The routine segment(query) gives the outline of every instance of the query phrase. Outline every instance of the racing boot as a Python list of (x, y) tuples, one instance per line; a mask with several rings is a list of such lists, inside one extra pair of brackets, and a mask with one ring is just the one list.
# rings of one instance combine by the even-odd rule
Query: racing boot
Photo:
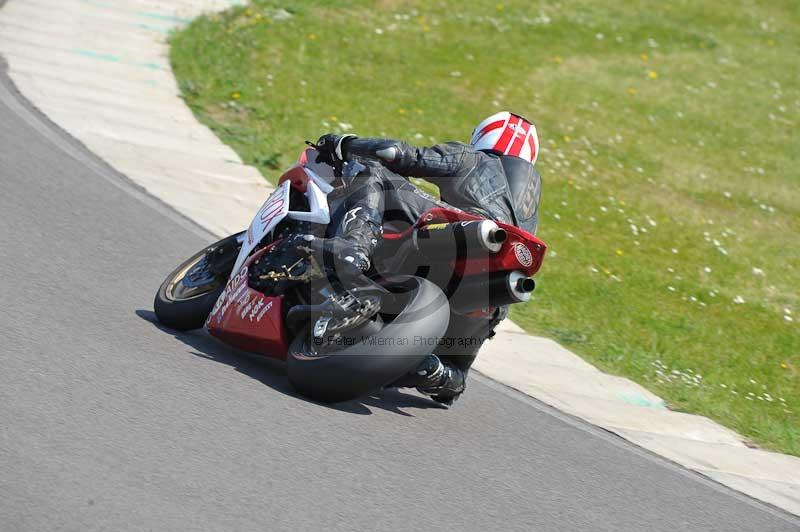
[(465, 374), (461, 369), (442, 362), (436, 355), (432, 354), (422, 361), (415, 371), (395, 382), (393, 386), (402, 387), (415, 387), (420, 392), (431, 397), (435, 401), (448, 406), (452, 405), (465, 389)]

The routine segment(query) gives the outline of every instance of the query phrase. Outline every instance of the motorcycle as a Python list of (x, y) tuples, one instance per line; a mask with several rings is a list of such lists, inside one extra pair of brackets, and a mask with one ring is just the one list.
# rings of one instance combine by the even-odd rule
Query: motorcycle
[(315, 161), (317, 152), (311, 146), (303, 151), (297, 164), (285, 172), (246, 230), (227, 237), (201, 250), (178, 266), (159, 287), (153, 307), (161, 324), (183, 331), (205, 327), (209, 334), (234, 347), (265, 357), (285, 360), (289, 381), (298, 392), (320, 402), (338, 402), (353, 399), (388, 385), (415, 369), (436, 347), (459, 339), (445, 337), (451, 312), (475, 315), (492, 313), (496, 307), (528, 301), (536, 285), (531, 277), (540, 269), (547, 246), (536, 237), (512, 225), (491, 221), (453, 208), (437, 207), (424, 212), (414, 223), (400, 230), (386, 225), (375, 253), (373, 267), (360, 279), (342, 279), (330, 261), (298, 253), (296, 247), (283, 245), (292, 235), (313, 234), (323, 236), (332, 218), (327, 198), (334, 190), (334, 179), (356, 175), (365, 168), (358, 163), (347, 163), (339, 169)]

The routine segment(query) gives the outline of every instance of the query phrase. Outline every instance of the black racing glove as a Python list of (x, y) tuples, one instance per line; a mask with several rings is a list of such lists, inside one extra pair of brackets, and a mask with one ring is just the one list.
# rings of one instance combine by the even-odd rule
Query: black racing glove
[(330, 134), (326, 134), (319, 138), (315, 146), (318, 153), (316, 160), (317, 163), (324, 163), (334, 167), (340, 167), (346, 157), (343, 147), (347, 138), (356, 138), (356, 136), (351, 134), (340, 135)]

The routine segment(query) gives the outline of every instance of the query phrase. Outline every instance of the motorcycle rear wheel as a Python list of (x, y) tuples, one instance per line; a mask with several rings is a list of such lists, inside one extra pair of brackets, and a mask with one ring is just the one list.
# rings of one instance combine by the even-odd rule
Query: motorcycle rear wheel
[[(232, 235), (211, 245), (189, 258), (168, 275), (157, 291), (154, 301), (154, 310), (159, 322), (172, 329), (183, 331), (198, 329), (203, 327), (207, 318), (223, 290), (240, 247), (236, 235)], [(194, 286), (184, 285), (184, 278), (198, 266), (202, 268), (201, 261), (211, 254), (218, 254), (215, 258), (216, 264), (223, 264), (222, 268), (210, 275), (209, 282)]]
[(396, 276), (387, 280), (385, 286), (403, 301), (398, 312), (383, 315), (377, 332), (373, 326), (367, 336), (359, 336), (357, 330), (350, 336), (344, 335), (340, 342), (344, 347), (321, 351), (316, 346), (320, 342), (315, 340), (308, 330), (296, 337), (290, 346), (287, 358), (287, 374), (292, 386), (303, 395), (320, 402), (333, 403), (354, 399), (384, 386), (415, 369), (436, 347), (438, 341), (444, 334), (449, 323), (450, 312), (447, 298), (439, 287), (426, 279), (412, 276)]

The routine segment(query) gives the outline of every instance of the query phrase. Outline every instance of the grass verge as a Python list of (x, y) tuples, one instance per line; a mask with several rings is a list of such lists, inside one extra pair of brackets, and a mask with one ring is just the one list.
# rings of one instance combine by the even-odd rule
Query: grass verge
[(769, 448), (800, 456), (800, 149), (796, 134), (800, 121), (800, 88), (796, 51), (800, 14), (793, 2), (642, 2), (632, 8), (611, 0), (546, 2), (347, 0), (280, 3), (256, 0), (247, 5), (198, 19), (172, 37), (171, 60), (187, 104), (225, 141), (272, 179), (300, 153), (303, 140), (330, 131), (399, 137), (418, 144), (467, 138), (476, 121), (499, 109), (514, 109), (538, 124), (542, 148), (538, 166), (545, 180), (540, 236), (551, 246), (533, 303), (514, 309), (513, 319), (531, 332), (553, 337), (604, 370), (629, 377), (664, 397), (676, 409), (708, 416)]

